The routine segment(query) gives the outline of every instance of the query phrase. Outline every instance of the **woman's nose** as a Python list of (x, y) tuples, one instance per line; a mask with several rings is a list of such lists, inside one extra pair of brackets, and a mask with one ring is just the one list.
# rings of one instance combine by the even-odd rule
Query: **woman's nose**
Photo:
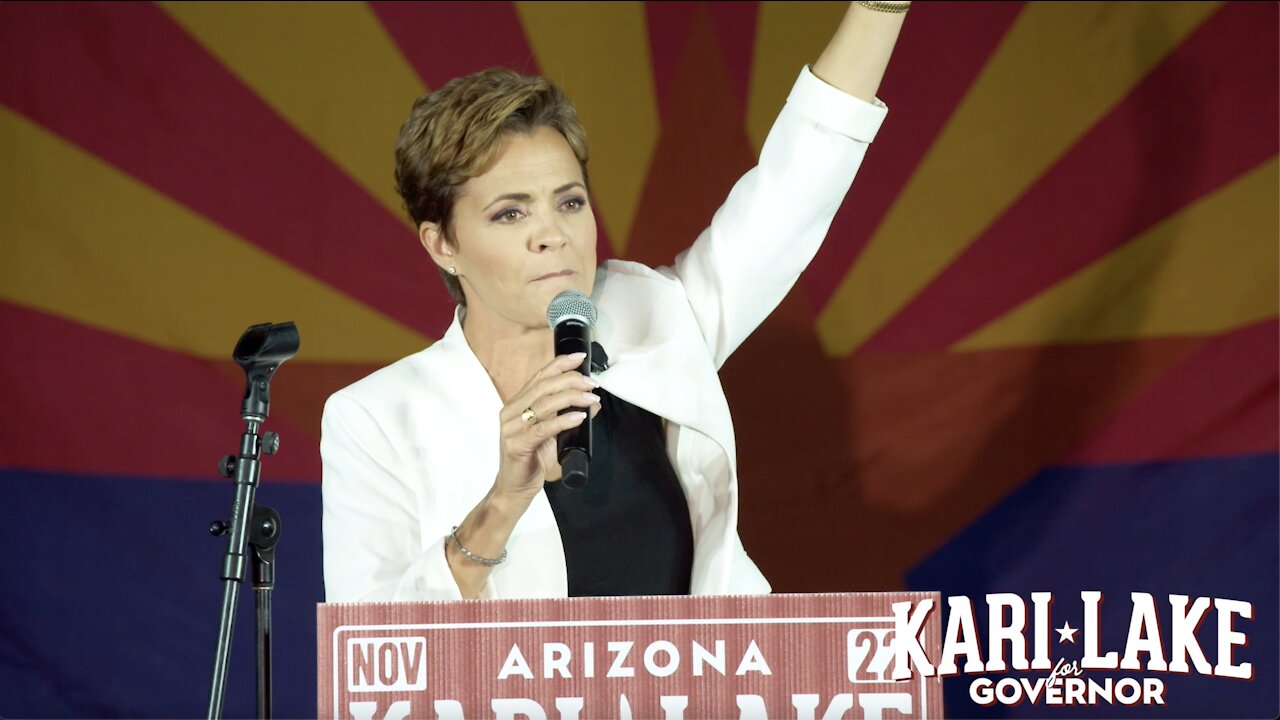
[(539, 251), (549, 249), (553, 249), (561, 247), (568, 243), (568, 230), (553, 219), (540, 224), (533, 238), (534, 249)]

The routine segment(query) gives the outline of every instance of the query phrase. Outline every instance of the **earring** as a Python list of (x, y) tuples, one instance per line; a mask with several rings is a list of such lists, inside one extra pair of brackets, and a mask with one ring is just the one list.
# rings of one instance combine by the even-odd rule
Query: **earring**
[(455, 276), (457, 275), (457, 271), (456, 267), (450, 267), (446, 270), (451, 276)]

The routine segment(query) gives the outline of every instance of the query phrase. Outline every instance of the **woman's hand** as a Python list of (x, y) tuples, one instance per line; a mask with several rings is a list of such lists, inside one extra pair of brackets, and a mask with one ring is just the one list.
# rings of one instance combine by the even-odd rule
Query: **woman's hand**
[[(585, 356), (582, 352), (569, 355), (559, 356), (535, 374), (509, 401), (501, 410), (500, 465), (494, 489), (495, 493), (529, 503), (542, 488), (544, 481), (554, 481), (560, 478), (556, 439), (561, 432), (581, 424), (586, 418), (586, 412), (558, 413), (569, 407), (588, 408), (593, 416), (600, 409), (599, 397), (592, 393), (599, 383), (577, 371)], [(525, 410), (531, 410), (537, 420), (531, 424), (525, 419)]]
[[(496, 560), (501, 557), (516, 524), (547, 481), (558, 480), (561, 475), (556, 455), (556, 440), (559, 433), (582, 423), (586, 418), (586, 412), (557, 413), (567, 407), (588, 408), (593, 416), (600, 410), (599, 398), (590, 392), (599, 386), (595, 381), (577, 371), (586, 354), (560, 356), (540, 370), (505, 404), (500, 413), (500, 464), (495, 483), (484, 499), (470, 512), (456, 532), (457, 542), (479, 557)], [(445, 557), (463, 598), (478, 598), (494, 566), (475, 562), (463, 556), (454, 543), (445, 542)], [(536, 422), (525, 421), (526, 409), (534, 414)]]

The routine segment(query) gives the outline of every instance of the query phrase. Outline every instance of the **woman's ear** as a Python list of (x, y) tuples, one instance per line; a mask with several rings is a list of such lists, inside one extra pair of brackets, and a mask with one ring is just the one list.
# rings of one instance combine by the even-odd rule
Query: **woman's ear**
[(419, 225), (419, 232), (420, 242), (437, 265), (447, 270), (454, 266), (453, 257), (453, 250), (440, 226), (436, 223), (425, 221)]

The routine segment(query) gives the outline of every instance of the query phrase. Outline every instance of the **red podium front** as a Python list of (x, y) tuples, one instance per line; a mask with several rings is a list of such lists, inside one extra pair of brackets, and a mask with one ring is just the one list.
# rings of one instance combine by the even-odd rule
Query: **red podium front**
[[(937, 677), (892, 682), (894, 621), (892, 603), (939, 598), (937, 593), (902, 592), (711, 597), (659, 597), (348, 604), (318, 605), (318, 717), (392, 720), (408, 718), (540, 720), (586, 718), (936, 718), (942, 715), (941, 684)], [(931, 613), (918, 639), (929, 657), (939, 656), (940, 634), (937, 613)]]

